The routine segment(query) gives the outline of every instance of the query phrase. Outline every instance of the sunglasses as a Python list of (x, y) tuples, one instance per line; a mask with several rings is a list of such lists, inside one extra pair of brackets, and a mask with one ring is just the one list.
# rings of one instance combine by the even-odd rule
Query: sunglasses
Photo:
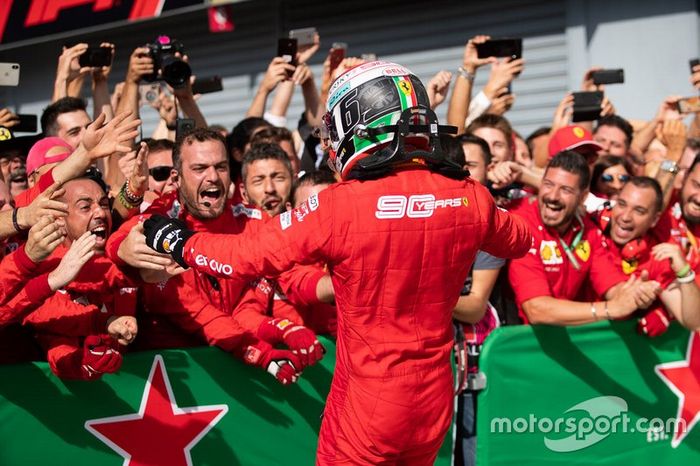
[(157, 166), (149, 169), (149, 173), (154, 179), (154, 180), (159, 182), (167, 180), (170, 176), (173, 167), (169, 166)]
[[(610, 183), (614, 181), (614, 176), (610, 174), (602, 174), (600, 178), (602, 182), (606, 183)], [(625, 183), (630, 180), (630, 175), (625, 174), (622, 174), (618, 175), (618, 179), (621, 183)]]

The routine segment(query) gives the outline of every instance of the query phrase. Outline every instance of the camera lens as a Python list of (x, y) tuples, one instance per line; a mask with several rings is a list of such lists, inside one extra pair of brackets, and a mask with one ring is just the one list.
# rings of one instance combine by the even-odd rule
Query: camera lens
[(161, 68), (163, 79), (171, 86), (174, 88), (180, 88), (186, 85), (191, 75), (191, 69), (189, 65), (180, 59), (173, 56), (164, 57)]

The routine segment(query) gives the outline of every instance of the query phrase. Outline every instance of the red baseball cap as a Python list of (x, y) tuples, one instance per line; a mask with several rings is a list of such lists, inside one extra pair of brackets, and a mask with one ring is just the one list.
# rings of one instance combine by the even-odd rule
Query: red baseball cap
[(594, 141), (591, 133), (582, 127), (577, 125), (570, 125), (557, 130), (551, 138), (548, 145), (548, 150), (550, 158), (562, 151), (566, 150), (570, 150), (581, 153), (585, 155), (592, 152), (597, 152), (603, 149), (601, 145)]
[(48, 164), (58, 163), (65, 159), (71, 154), (73, 150), (69, 144), (59, 137), (46, 137), (37, 141), (31, 148), (28, 153), (26, 164), (26, 170), (29, 175), (41, 167)]

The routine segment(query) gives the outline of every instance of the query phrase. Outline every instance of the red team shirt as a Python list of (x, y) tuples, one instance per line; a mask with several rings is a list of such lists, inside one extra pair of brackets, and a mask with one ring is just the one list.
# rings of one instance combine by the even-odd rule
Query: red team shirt
[[(567, 233), (561, 238), (555, 230), (544, 226), (539, 215), (538, 202), (534, 197), (517, 201), (510, 212), (522, 216), (532, 228), (533, 244), (528, 252), (524, 257), (512, 260), (508, 271), (509, 277), (522, 318), (528, 324), (527, 318), (522, 311), (522, 302), (542, 296), (550, 296), (558, 299), (575, 300), (587, 279), (597, 294), (602, 296), (613, 286), (622, 281), (626, 280), (626, 276), (616, 268), (613, 256), (602, 244), (602, 233), (590, 219), (584, 217), (581, 223), (575, 221)], [(564, 244), (571, 247), (571, 254), (579, 265), (578, 270), (566, 252)], [(575, 239), (583, 227), (583, 231), (576, 245)]]

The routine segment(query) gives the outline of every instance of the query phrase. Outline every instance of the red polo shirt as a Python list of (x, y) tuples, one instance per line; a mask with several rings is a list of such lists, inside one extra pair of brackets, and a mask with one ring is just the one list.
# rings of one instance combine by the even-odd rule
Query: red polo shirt
[[(583, 218), (583, 226), (577, 220), (561, 238), (556, 230), (545, 227), (540, 217), (536, 198), (521, 199), (510, 211), (523, 217), (531, 227), (534, 242), (528, 253), (522, 258), (512, 260), (509, 266), (509, 280), (514, 291), (517, 304), (522, 318), (527, 323), (527, 319), (522, 310), (522, 303), (531, 299), (542, 296), (550, 296), (558, 299), (575, 300), (587, 279), (597, 294), (603, 295), (613, 286), (627, 278), (616, 266), (612, 256), (601, 243), (602, 233), (589, 218)], [(576, 245), (572, 245), (582, 227), (584, 232)], [(564, 244), (571, 248), (570, 255), (566, 253)], [(573, 264), (571, 257), (577, 262), (578, 268)]]

